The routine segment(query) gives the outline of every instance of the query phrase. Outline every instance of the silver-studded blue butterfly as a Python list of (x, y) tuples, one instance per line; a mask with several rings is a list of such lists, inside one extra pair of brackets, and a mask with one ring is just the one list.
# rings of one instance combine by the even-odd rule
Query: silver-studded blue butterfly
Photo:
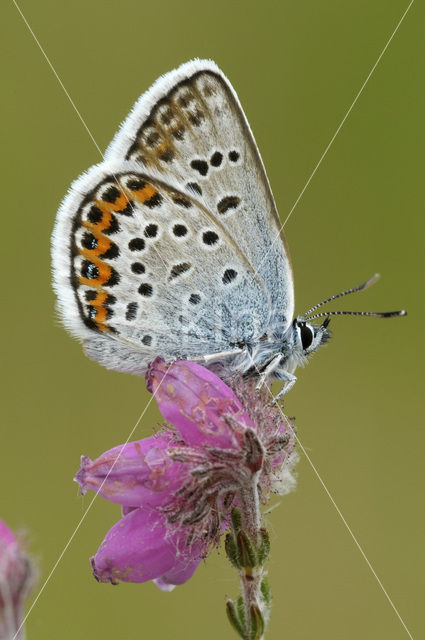
[[(53, 275), (60, 313), (67, 329), (82, 342), (87, 356), (112, 369), (138, 374), (144, 373), (150, 361), (159, 354), (169, 361), (179, 358), (193, 359), (220, 370), (225, 377), (234, 373), (286, 380), (286, 391), (295, 382), (294, 369), (329, 338), (330, 311), (306, 317), (327, 301), (366, 287), (375, 279), (323, 302), (294, 320), (294, 291), (290, 258), (263, 163), (238, 97), (224, 74), (212, 61), (194, 60), (163, 76), (139, 99), (105, 153), (104, 161), (76, 179), (59, 209), (53, 236)], [(362, 313), (366, 315), (391, 316), (406, 312)], [(316, 326), (308, 320), (325, 315), (324, 323)]]

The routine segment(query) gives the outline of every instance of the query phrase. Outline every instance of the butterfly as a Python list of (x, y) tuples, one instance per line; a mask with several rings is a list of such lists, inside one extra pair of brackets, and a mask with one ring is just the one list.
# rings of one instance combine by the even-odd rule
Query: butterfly
[[(92, 167), (73, 183), (58, 212), (52, 239), (53, 277), (60, 315), (69, 332), (82, 341), (86, 355), (108, 368), (142, 375), (157, 354), (170, 361), (183, 358), (197, 361), (222, 372), (224, 377), (234, 374), (284, 380), (284, 392), (295, 383), (294, 370), (330, 338), (328, 327), (331, 314), (351, 312), (325, 312), (310, 314), (330, 300), (368, 287), (376, 278), (325, 300), (294, 320), (294, 284), (288, 249), (264, 166), (252, 133), (237, 96), (228, 79), (213, 61), (194, 59), (158, 79), (148, 91), (139, 98), (106, 151), (103, 162)], [(355, 314), (384, 316), (405, 315), (405, 311)], [(314, 324), (310, 320), (325, 316), (323, 324)]]

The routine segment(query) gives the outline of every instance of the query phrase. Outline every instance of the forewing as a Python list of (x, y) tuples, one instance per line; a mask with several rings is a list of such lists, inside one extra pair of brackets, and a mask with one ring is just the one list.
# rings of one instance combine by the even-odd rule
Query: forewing
[(262, 282), (219, 218), (212, 216), (202, 201), (169, 185), (157, 177), (141, 172), (138, 164), (123, 162), (116, 165), (104, 164), (94, 167), (73, 185), (59, 212), (53, 240), (54, 281), (64, 322), (74, 335), (83, 340), (87, 355), (110, 368), (141, 374), (158, 353), (168, 360), (181, 357), (192, 358), (229, 349), (239, 340), (251, 342), (270, 324), (270, 302)]
[[(289, 257), (273, 197), (258, 149), (237, 96), (228, 80), (212, 61), (194, 60), (163, 76), (138, 101), (107, 151), (106, 157), (112, 160), (123, 159), (135, 161), (143, 167), (144, 171), (164, 174), (169, 182), (187, 194), (195, 195), (229, 233), (265, 284), (270, 294), (274, 322), (279, 325), (279, 333), (285, 331), (292, 319), (294, 307), (293, 280)], [(250, 304), (249, 298), (246, 302), (247, 309)]]

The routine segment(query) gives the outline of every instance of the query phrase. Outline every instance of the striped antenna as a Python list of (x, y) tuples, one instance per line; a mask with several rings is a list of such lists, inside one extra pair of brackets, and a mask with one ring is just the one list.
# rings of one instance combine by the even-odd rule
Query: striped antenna
[(369, 316), (383, 318), (405, 316), (407, 315), (407, 311), (403, 310), (397, 310), (399, 311), (381, 312), (353, 311), (336, 311), (322, 312), (314, 315), (308, 318), (309, 321), (320, 317), (335, 315), (342, 315), (365, 316)]
[[(306, 319), (309, 315), (311, 313), (325, 304), (334, 300), (341, 297), (360, 291), (364, 290), (368, 288), (374, 284), (380, 278), (380, 274), (374, 274), (370, 279), (363, 283), (357, 286), (332, 296), (325, 300), (319, 303), (314, 306), (301, 316), (302, 319)], [(322, 315), (329, 315), (327, 314), (319, 314)], [(313, 316), (316, 317), (321, 317), (319, 316)]]

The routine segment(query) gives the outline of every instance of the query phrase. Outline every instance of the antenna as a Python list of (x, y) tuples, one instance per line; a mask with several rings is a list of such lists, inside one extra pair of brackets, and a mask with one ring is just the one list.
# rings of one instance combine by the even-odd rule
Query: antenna
[(322, 312), (314, 315), (308, 318), (308, 320), (312, 320), (321, 317), (326, 316), (328, 317), (332, 315), (342, 315), (365, 316), (369, 316), (383, 318), (395, 317), (406, 316), (408, 311), (402, 310), (397, 311), (383, 312), (354, 311), (336, 311)]
[[(329, 302), (341, 297), (360, 291), (364, 290), (368, 288), (374, 284), (380, 278), (380, 274), (374, 274), (370, 279), (363, 283), (357, 286), (332, 296), (325, 300), (317, 304), (311, 308), (305, 313), (302, 316), (303, 319), (306, 319), (308, 315), (320, 307)], [(333, 312), (332, 315), (335, 315), (335, 313), (346, 313), (356, 315), (360, 314), (367, 315), (367, 312)], [(323, 315), (329, 315), (329, 313), (324, 314), (320, 314), (313, 317), (315, 318), (319, 317)], [(381, 317), (386, 317), (381, 314), (377, 314)], [(372, 315), (376, 315), (375, 313), (371, 313)], [(406, 315), (403, 312), (402, 315)]]
[(317, 318), (326, 316), (330, 321), (330, 316), (335, 315), (369, 316), (382, 318), (406, 316), (407, 314), (406, 310), (402, 310), (387, 312), (348, 311), (326, 311), (310, 316), (311, 313), (325, 304), (339, 298), (368, 288), (374, 284), (380, 278), (380, 274), (374, 274), (369, 280), (357, 286), (332, 296), (314, 306), (301, 316), (301, 320), (313, 320)]

